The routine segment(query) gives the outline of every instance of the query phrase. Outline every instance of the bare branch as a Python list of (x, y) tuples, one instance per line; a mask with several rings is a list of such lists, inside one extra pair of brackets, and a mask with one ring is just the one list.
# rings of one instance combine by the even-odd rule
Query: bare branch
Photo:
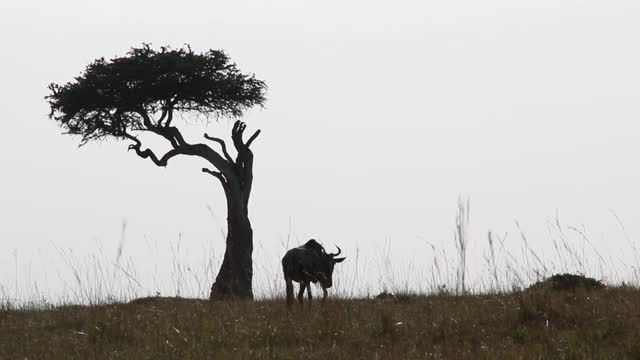
[(137, 146), (141, 146), (141, 142), (137, 137), (130, 134), (125, 131), (124, 130), (123, 135), (124, 137), (133, 141)]
[(143, 131), (148, 131), (163, 137), (170, 142), (173, 148), (183, 147), (190, 146), (184, 139), (184, 138), (177, 128), (173, 127), (155, 126), (150, 128), (140, 129)]
[(125, 133), (125, 137), (135, 142), (133, 144), (129, 145), (128, 150), (134, 150), (139, 157), (144, 158), (149, 158), (153, 161), (156, 166), (165, 167), (170, 159), (177, 155), (184, 154), (184, 149), (179, 148), (168, 151), (162, 158), (158, 158), (157, 156), (152, 150), (148, 149), (142, 150), (141, 147), (141, 141), (131, 134)]
[(219, 172), (211, 170), (207, 168), (202, 168), (202, 172), (207, 173), (217, 178), (220, 182), (221, 183), (226, 196), (227, 196), (228, 198), (230, 189), (229, 188), (229, 184), (223, 175)]
[(173, 149), (166, 153), (162, 158), (158, 159), (156, 155), (149, 149), (142, 150), (136, 145), (130, 145), (129, 150), (134, 149), (139, 157), (144, 158), (150, 158), (158, 166), (165, 167), (170, 159), (177, 155), (183, 153), (177, 149)]
[(205, 133), (204, 136), (206, 139), (219, 143), (222, 149), (223, 155), (225, 156), (226, 160), (233, 164), (234, 162), (232, 158), (227, 151), (226, 144), (222, 139), (214, 137), (212, 137)]
[(161, 131), (162, 132), (166, 134), (172, 138), (181, 146), (186, 146), (190, 145), (184, 140), (184, 138), (178, 129), (175, 127), (168, 126), (165, 124)]
[(164, 109), (163, 107), (162, 112), (160, 117), (157, 121), (157, 126), (161, 127), (162, 126), (162, 122), (166, 117), (168, 113), (168, 112), (165, 107)]
[(173, 148), (177, 148), (180, 146), (187, 145), (179, 132), (176, 136), (176, 128), (168, 128), (166, 124), (162, 127), (161, 123), (165, 116), (170, 116), (166, 123), (170, 122), (172, 113), (171, 109), (167, 110), (164, 110), (160, 118), (156, 124), (154, 124), (149, 115), (145, 110), (141, 110), (135, 111), (143, 118), (143, 123), (146, 128), (144, 130), (152, 132), (163, 137), (168, 140), (171, 144)]
[(247, 148), (250, 147), (251, 144), (257, 137), (261, 132), (261, 130), (257, 130), (249, 139), (246, 143), (245, 145)]
[(202, 168), (202, 172), (207, 173), (219, 179), (221, 182), (226, 183), (226, 181), (221, 173), (217, 171), (214, 171), (210, 169), (206, 168)]
[(137, 110), (136, 112), (142, 117), (144, 125), (148, 128), (150, 129), (151, 128), (154, 126), (149, 115), (148, 114), (145, 110)]
[(169, 106), (168, 111), (167, 119), (164, 125), (165, 127), (169, 127), (170, 126), (173, 119), (173, 104)]
[(242, 136), (246, 126), (244, 122), (238, 120), (234, 124), (232, 131), (232, 139), (235, 147), (238, 152), (242, 152), (245, 151), (245, 147), (242, 140)]

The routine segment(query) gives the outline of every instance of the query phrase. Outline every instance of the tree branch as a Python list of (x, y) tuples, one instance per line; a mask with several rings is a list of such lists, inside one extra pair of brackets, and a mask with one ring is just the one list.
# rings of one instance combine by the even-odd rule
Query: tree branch
[(182, 146), (186, 146), (190, 145), (184, 140), (184, 138), (180, 132), (176, 127), (168, 126), (165, 123), (165, 126), (158, 130), (163, 134), (165, 134), (170, 137), (176, 141), (178, 145)]
[(247, 125), (243, 122), (238, 120), (234, 124), (232, 131), (232, 138), (234, 145), (234, 146), (239, 153), (246, 151), (245, 147), (242, 140), (242, 136), (244, 131)]
[(186, 145), (183, 140), (181, 143), (179, 138), (178, 140), (174, 135), (169, 132), (164, 130), (164, 127), (161, 126), (161, 121), (166, 117), (167, 110), (163, 110), (163, 112), (160, 118), (156, 124), (154, 124), (149, 115), (144, 109), (139, 109), (135, 112), (142, 117), (144, 126), (146, 127), (146, 131), (152, 132), (163, 137), (170, 142), (173, 148), (177, 148), (181, 145)]
[(170, 159), (177, 155), (182, 154), (182, 152), (178, 149), (173, 149), (167, 152), (162, 158), (158, 159), (156, 155), (150, 149), (140, 150), (140, 147), (137, 145), (130, 145), (129, 150), (134, 149), (139, 157), (144, 158), (150, 158), (156, 165), (161, 167), (165, 167)]
[(261, 132), (261, 130), (257, 130), (249, 139), (246, 143), (245, 145), (248, 149), (249, 148), (251, 144), (257, 137)]
[(207, 140), (213, 141), (219, 143), (222, 149), (223, 154), (228, 162), (232, 164), (234, 163), (233, 159), (229, 154), (227, 151), (226, 144), (222, 139), (214, 137), (212, 137), (205, 133), (204, 136)]
[(248, 202), (249, 196), (251, 190), (253, 178), (253, 154), (249, 147), (256, 138), (260, 134), (260, 130), (257, 130), (249, 139), (245, 144), (242, 138), (247, 125), (243, 122), (238, 120), (234, 124), (232, 131), (232, 139), (238, 154), (235, 162), (234, 167), (239, 176), (240, 176), (242, 189), (245, 194), (245, 201)]
[(211, 170), (207, 168), (202, 168), (202, 172), (207, 173), (217, 178), (223, 183), (226, 183), (226, 181), (221, 172)]
[(238, 120), (234, 124), (232, 131), (232, 139), (235, 147), (239, 155), (241, 154), (243, 155), (247, 153), (251, 155), (251, 152), (249, 148), (252, 143), (257, 137), (261, 132), (261, 130), (257, 130), (248, 140), (245, 144), (242, 138), (247, 125), (243, 122)]
[(225, 195), (228, 199), (230, 189), (229, 184), (222, 173), (220, 172), (214, 171), (207, 168), (202, 168), (202, 172), (207, 173), (215, 177), (219, 180), (222, 185), (224, 192), (225, 190)]
[(171, 104), (168, 109), (168, 112), (167, 119), (164, 125), (165, 127), (169, 127), (170, 126), (173, 119), (173, 104)]
[(135, 111), (143, 118), (143, 123), (146, 127), (150, 129), (154, 127), (154, 126), (149, 115), (148, 114), (145, 110), (139, 110)]
[(141, 150), (141, 141), (131, 134), (125, 133), (125, 137), (135, 142), (133, 144), (129, 145), (128, 150), (134, 150), (138, 156), (145, 159), (149, 158), (153, 161), (156, 166), (165, 167), (170, 159), (177, 155), (184, 154), (185, 150), (181, 148), (173, 149), (169, 151), (165, 154), (159, 159), (153, 151), (149, 149)]
[(157, 121), (157, 126), (161, 127), (162, 126), (162, 122), (167, 116), (168, 112), (166, 108), (163, 108), (162, 111), (160, 118)]

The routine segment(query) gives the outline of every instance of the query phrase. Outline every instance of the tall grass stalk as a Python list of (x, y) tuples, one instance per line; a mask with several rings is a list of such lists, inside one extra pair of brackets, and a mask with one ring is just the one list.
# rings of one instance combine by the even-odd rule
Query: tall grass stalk
[(459, 264), (457, 276), (456, 291), (460, 294), (464, 294), (467, 292), (465, 279), (467, 270), (466, 268), (468, 239), (468, 229), (469, 219), (470, 201), (468, 198), (465, 202), (462, 198), (458, 198), (458, 212), (456, 218), (455, 244), (459, 255)]

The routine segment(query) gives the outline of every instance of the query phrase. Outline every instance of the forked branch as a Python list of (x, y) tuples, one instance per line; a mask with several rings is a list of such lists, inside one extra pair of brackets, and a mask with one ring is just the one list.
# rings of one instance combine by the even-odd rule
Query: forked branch
[(257, 130), (249, 139), (246, 143), (243, 140), (243, 134), (246, 128), (246, 124), (244, 122), (238, 120), (234, 124), (232, 131), (232, 139), (235, 147), (238, 152), (239, 157), (246, 155), (252, 155), (249, 147), (256, 138), (260, 134), (260, 130)]

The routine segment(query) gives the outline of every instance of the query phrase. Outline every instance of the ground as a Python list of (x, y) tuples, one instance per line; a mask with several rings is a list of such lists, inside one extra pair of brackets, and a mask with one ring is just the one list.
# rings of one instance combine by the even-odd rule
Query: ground
[(284, 300), (228, 302), (164, 298), (149, 298), (131, 303), (90, 306), (63, 306), (46, 309), (13, 309), (6, 307), (0, 310), (0, 359), (321, 359), (460, 359), (464, 358), (511, 359), (582, 359), (586, 358), (633, 359), (640, 357), (640, 290), (624, 288), (559, 291), (545, 289), (507, 294), (458, 296), (448, 295), (421, 296), (399, 295), (382, 299), (338, 299), (302, 308), (297, 306), (288, 312)]

